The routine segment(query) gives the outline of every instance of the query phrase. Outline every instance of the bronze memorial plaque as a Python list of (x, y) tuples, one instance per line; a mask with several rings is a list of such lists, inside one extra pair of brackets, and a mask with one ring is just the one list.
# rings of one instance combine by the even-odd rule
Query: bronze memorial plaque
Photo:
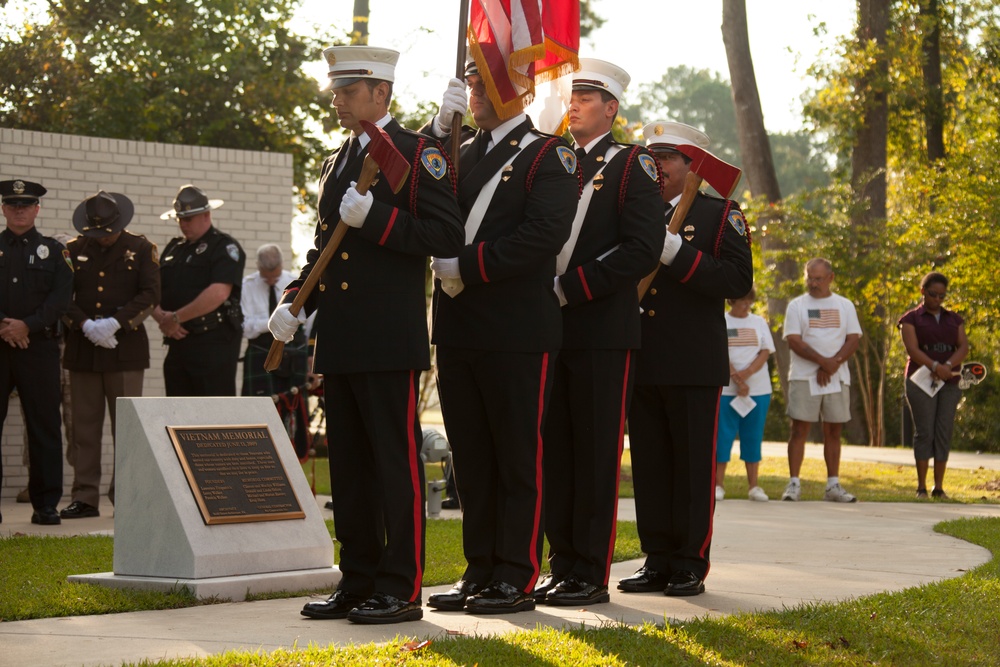
[(301, 519), (306, 516), (295, 495), (267, 424), (230, 426), (166, 426), (167, 430), (206, 525), (292, 519)]

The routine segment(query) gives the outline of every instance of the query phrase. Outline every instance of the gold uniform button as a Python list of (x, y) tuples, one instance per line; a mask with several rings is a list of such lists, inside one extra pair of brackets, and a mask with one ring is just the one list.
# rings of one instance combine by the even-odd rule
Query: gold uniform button
[(656, 288), (652, 288), (650, 291), (651, 296), (652, 295), (656, 295), (657, 294), (657, 290)]
[(101, 309), (101, 304), (102, 303), (99, 302), (95, 303), (95, 307), (99, 309), (100, 307)]
[(321, 230), (323, 231), (326, 231), (328, 227), (327, 223), (323, 223), (321, 226)]
[(347, 282), (343, 282), (341, 285), (341, 289), (343, 290), (347, 290), (349, 286)]
[(325, 291), (326, 287), (326, 285), (324, 284), (320, 284), (319, 287), (319, 289), (321, 292)]
[(100, 272), (99, 273), (99, 277), (104, 277), (105, 275), (106, 274), (102, 271)]
[(655, 312), (654, 310), (650, 310), (649, 312), (648, 310), (650, 318), (655, 316)]
[(97, 290), (100, 292), (103, 292), (104, 290), (103, 286), (98, 286)]
[(342, 252), (341, 257), (343, 260), (347, 260), (349, 258), (349, 254), (346, 252)]

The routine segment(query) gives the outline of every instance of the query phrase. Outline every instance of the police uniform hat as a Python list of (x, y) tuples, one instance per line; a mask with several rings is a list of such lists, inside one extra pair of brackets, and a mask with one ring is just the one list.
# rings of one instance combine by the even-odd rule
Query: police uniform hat
[(707, 134), (687, 124), (671, 121), (655, 121), (644, 126), (643, 133), (647, 148), (653, 152), (667, 152), (674, 151), (676, 145), (692, 145), (704, 149), (709, 148), (710, 140)]
[(10, 180), (0, 181), (0, 198), (2, 198), (2, 203), (15, 206), (25, 206), (38, 204), (40, 197), (46, 194), (47, 189), (40, 184), (34, 182), (18, 179)]
[(480, 73), (478, 65), (474, 60), (469, 60), (466, 65), (464, 74), (466, 78), (473, 75), (479, 75)]
[(179, 218), (187, 218), (222, 206), (224, 202), (220, 199), (209, 199), (202, 189), (188, 183), (180, 188), (174, 200), (172, 209), (161, 214), (160, 219)]
[(335, 46), (324, 49), (323, 54), (329, 69), (328, 73), (329, 81), (322, 89), (337, 89), (351, 85), (362, 79), (370, 79), (394, 82), (394, 70), (399, 57), (399, 52), (391, 49), (367, 46)]
[(572, 87), (573, 91), (592, 89), (603, 90), (611, 94), (616, 100), (621, 101), (622, 96), (631, 79), (630, 75), (623, 69), (609, 62), (590, 58), (580, 58), (580, 70), (573, 74)]
[(115, 234), (123, 230), (130, 222), (134, 213), (134, 205), (126, 196), (120, 193), (111, 193), (101, 190), (80, 203), (73, 213), (73, 224), (76, 230), (87, 237), (102, 238)]

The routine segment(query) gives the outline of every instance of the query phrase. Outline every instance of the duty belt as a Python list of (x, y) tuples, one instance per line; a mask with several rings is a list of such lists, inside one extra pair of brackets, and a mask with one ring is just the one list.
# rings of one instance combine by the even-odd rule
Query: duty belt
[(919, 346), (926, 352), (949, 352), (953, 351), (957, 348), (952, 345), (941, 343), (937, 343), (928, 345), (927, 344)]
[(197, 317), (183, 323), (184, 328), (191, 334), (201, 334), (217, 328), (223, 323), (223, 315), (221, 310), (217, 310), (203, 316)]

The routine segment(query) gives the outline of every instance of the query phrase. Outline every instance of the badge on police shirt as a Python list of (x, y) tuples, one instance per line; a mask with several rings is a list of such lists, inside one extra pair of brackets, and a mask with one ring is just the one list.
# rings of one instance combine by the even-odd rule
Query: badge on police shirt
[(557, 154), (563, 166), (569, 174), (574, 174), (577, 167), (577, 156), (573, 150), (566, 146), (558, 146), (556, 149)]
[(742, 236), (746, 236), (746, 221), (741, 211), (737, 210), (734, 210), (729, 213), (728, 220), (734, 229)]
[(124, 253), (124, 258), (126, 262), (130, 262), (134, 260), (136, 253), (130, 249), (126, 249)]
[(645, 172), (655, 183), (658, 179), (658, 172), (655, 158), (647, 154), (639, 154), (638, 161)]
[(39, 258), (43, 260), (49, 258), (49, 249), (45, 244), (37, 246), (36, 253)]
[(447, 163), (444, 156), (438, 148), (434, 147), (430, 147), (423, 150), (420, 157), (421, 163), (424, 167), (436, 180), (440, 180), (447, 172)]
[(226, 247), (227, 252), (234, 262), (239, 262), (239, 247), (234, 243), (232, 244), (228, 244)]
[(197, 254), (201, 254), (202, 253), (207, 249), (208, 245), (206, 242), (203, 242), (197, 246), (195, 250), (196, 255)]

